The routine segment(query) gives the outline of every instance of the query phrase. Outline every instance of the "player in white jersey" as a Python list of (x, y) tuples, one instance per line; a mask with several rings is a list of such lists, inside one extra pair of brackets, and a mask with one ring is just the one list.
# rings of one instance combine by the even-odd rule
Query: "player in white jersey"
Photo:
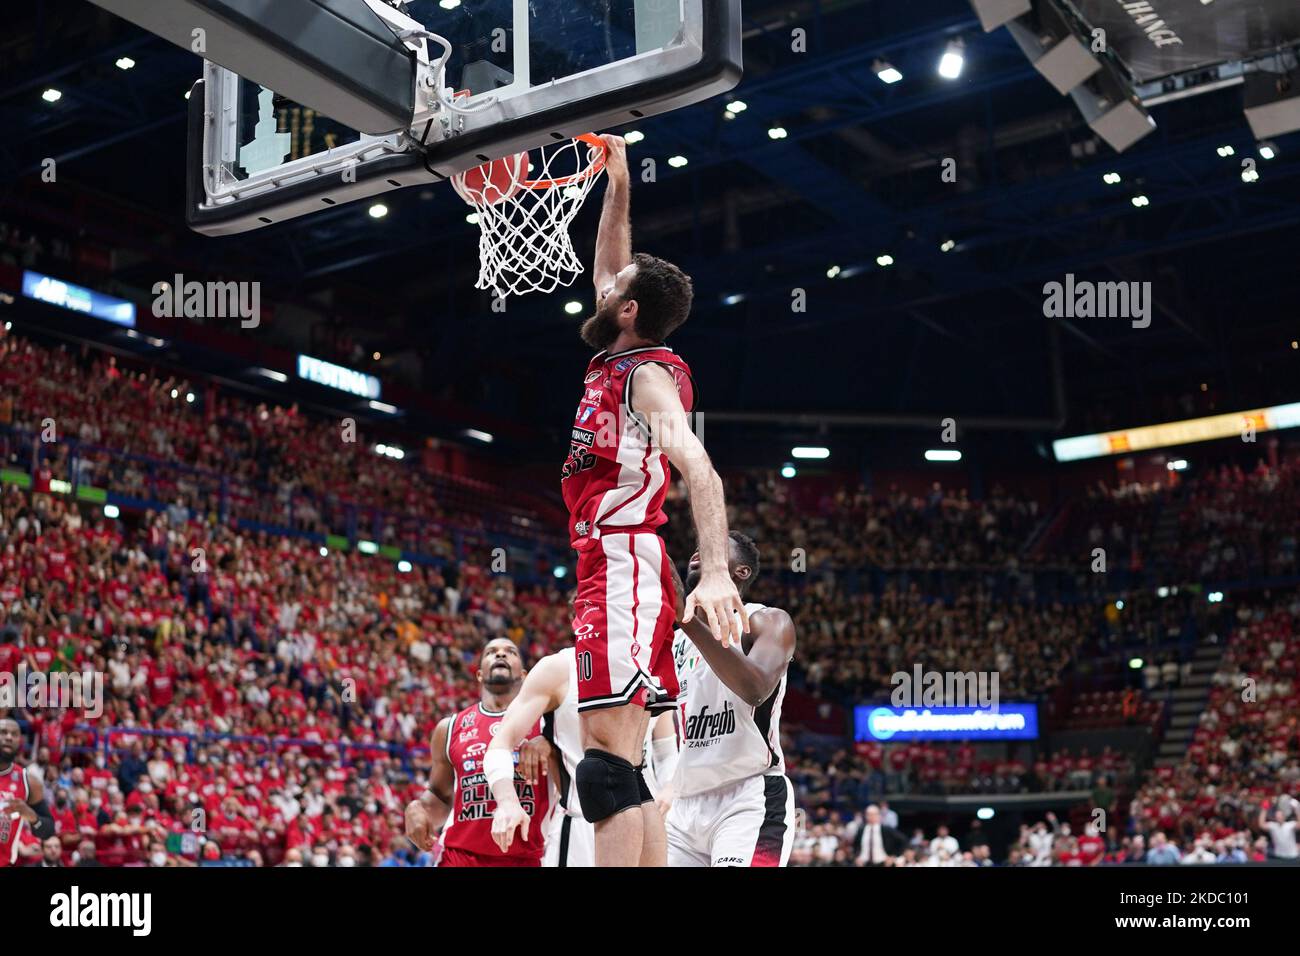
[[(698, 619), (678, 630), (673, 644), (680, 688), (678, 714), (682, 743), (666, 824), (668, 866), (787, 866), (795, 833), (794, 790), (786, 775), (779, 730), (780, 713), (796, 639), (791, 615), (781, 609), (746, 603), (750, 629), (739, 644), (723, 645)], [(743, 598), (759, 571), (758, 549), (750, 538), (733, 530), (729, 544), (729, 571)], [(691, 557), (686, 585), (688, 592), (699, 575), (699, 553)]]
[[(584, 757), (579, 719), (575, 651), (569, 647), (539, 661), (527, 675), (516, 698), (510, 703), (486, 754), (499, 752), (508, 758), (514, 748), (509, 742), (523, 738), (544, 715), (544, 735), (553, 748), (549, 758), (558, 795), (545, 822), (545, 849), (542, 866), (569, 867), (595, 866), (595, 827), (583, 817), (574, 781), (577, 765)], [(672, 711), (661, 714), (648, 726), (644, 767), (652, 772), (643, 774), (651, 798), (667, 787), (676, 766), (677, 749)], [(493, 837), (506, 853), (518, 830), (526, 840), (531, 821), (523, 809), (511, 783), (492, 787), (497, 804), (493, 819)], [(640, 866), (662, 866), (665, 862), (664, 838), (655, 840), (648, 826)], [(647, 807), (660, 821), (658, 831), (662, 833), (662, 810)], [(543, 763), (541, 773), (549, 775), (547, 764)], [(523, 770), (526, 777), (534, 771)]]

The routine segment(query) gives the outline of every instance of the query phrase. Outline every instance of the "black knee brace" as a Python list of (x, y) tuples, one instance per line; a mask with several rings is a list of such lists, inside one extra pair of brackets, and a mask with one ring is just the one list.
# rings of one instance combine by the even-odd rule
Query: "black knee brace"
[(641, 792), (645, 785), (638, 770), (630, 762), (602, 750), (588, 749), (577, 766), (574, 779), (583, 816), (588, 822), (597, 823), (623, 810), (640, 806), (643, 801)]

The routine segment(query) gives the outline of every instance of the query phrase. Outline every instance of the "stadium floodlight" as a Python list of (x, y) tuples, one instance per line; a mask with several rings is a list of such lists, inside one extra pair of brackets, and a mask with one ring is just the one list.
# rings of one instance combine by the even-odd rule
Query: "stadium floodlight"
[(792, 457), (797, 459), (820, 460), (828, 459), (830, 455), (830, 449), (820, 446), (798, 446), (791, 449)]
[(567, 574), (567, 568), (562, 565), (558, 565), (553, 570), (553, 576), (558, 579), (563, 579)]
[(797, 469), (792, 464), (786, 463), (781, 470), (781, 477), (788, 479), (793, 479), (797, 474)]
[(115, 504), (106, 504), (103, 509), (103, 513), (106, 518), (115, 519), (120, 516), (120, 509)]
[(573, 300), (566, 303), (564, 307), (566, 313), (570, 315), (577, 315), (583, 311), (583, 306), (581, 302)]
[(959, 38), (955, 38), (948, 43), (941, 57), (937, 67), (938, 75), (945, 79), (954, 80), (960, 77), (964, 67), (964, 42)]
[(413, 568), (411, 562), (403, 559), (398, 562), (397, 569), (399, 573), (410, 573)]
[(995, 814), (994, 808), (985, 806), (987, 807), (981, 807), (977, 810), (976, 815), (978, 819), (983, 821), (992, 819)]
[(645, 134), (638, 130), (630, 130), (624, 135), (624, 139), (627, 144), (633, 145), (642, 141), (645, 139)]
[(1143, 659), (1139, 657), (1130, 658), (1129, 665), (1130, 669), (1138, 670), (1142, 668), (1144, 663)]
[(1220, 591), (1211, 591), (1207, 596), (1208, 603), (1221, 603), (1224, 599), (1224, 594)]
[(379, 545), (373, 541), (363, 540), (357, 541), (357, 548), (359, 552), (370, 555), (377, 554), (379, 550)]
[(1276, 158), (1277, 154), (1276, 146), (1272, 143), (1268, 141), (1259, 142), (1257, 149), (1260, 156), (1267, 161)]
[(466, 428), (463, 434), (467, 437), (486, 443), (490, 443), (494, 441), (494, 436), (490, 433), (472, 428)]
[(897, 83), (903, 79), (903, 74), (891, 64), (882, 60), (876, 60), (873, 64), (872, 68), (877, 77), (885, 84), (890, 85)]
[(962, 458), (962, 453), (956, 449), (926, 449), (926, 458), (927, 462), (959, 462)]

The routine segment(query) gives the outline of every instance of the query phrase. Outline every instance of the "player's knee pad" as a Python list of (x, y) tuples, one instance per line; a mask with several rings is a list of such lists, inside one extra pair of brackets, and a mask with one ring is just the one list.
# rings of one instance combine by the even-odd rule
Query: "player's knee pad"
[(654, 801), (654, 797), (645, 779), (646, 767), (643, 762), (637, 769), (637, 781), (641, 804)]
[(641, 788), (644, 784), (636, 768), (628, 761), (599, 749), (588, 749), (576, 768), (574, 780), (584, 819), (592, 823), (597, 823), (623, 810), (638, 806), (642, 803)]

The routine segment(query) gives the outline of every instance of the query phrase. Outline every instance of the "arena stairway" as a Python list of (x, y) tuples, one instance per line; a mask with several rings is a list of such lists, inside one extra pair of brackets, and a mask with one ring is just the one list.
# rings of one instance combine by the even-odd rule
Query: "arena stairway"
[(1173, 766), (1182, 761), (1191, 743), (1198, 725), (1199, 718), (1208, 701), (1212, 678), (1218, 668), (1223, 652), (1223, 644), (1211, 641), (1208, 634), (1197, 646), (1193, 655), (1190, 674), (1179, 687), (1169, 691), (1164, 695), (1170, 710), (1170, 719), (1155, 760), (1156, 767)]

